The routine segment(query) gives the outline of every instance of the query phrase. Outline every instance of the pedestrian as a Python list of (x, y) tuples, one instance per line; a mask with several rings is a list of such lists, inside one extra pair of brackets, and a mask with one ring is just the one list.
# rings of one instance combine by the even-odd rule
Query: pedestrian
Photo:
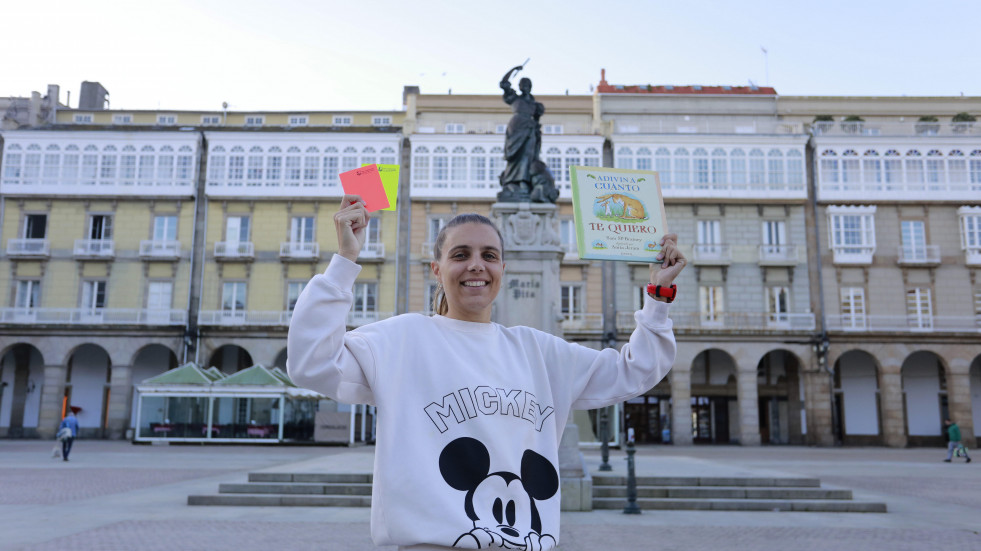
[(961, 434), (958, 425), (948, 418), (944, 422), (947, 431), (948, 439), (948, 444), (947, 455), (943, 462), (951, 462), (953, 456), (956, 450), (958, 456), (962, 455), (966, 458), (966, 462), (970, 464), (971, 460), (968, 454), (968, 451), (961, 441)]
[(671, 284), (686, 264), (672, 233), (662, 240), (664, 265), (650, 270), (651, 294), (635, 317), (636, 329), (622, 349), (594, 350), (529, 327), (504, 327), (491, 321), (492, 306), (505, 274), (504, 238), (491, 220), (475, 213), (457, 215), (442, 228), (434, 244), (434, 261), (429, 264), (437, 284), (435, 315), (405, 314), (346, 331), (346, 320), (353, 301), (352, 289), (361, 267), (355, 263), (365, 239), (370, 216), (359, 196), (345, 195), (334, 218), (339, 248), (325, 271), (310, 281), (296, 302), (288, 335), (287, 368), (292, 381), (342, 402), (376, 404), (378, 415), (370, 532), (376, 545), (395, 545), (404, 550), (501, 547), (542, 551), (558, 544), (560, 506), (558, 448), (571, 409), (598, 409), (643, 394), (666, 375), (675, 358), (676, 345), (668, 310), (677, 288)]
[(59, 426), (58, 437), (62, 445), (62, 457), (63, 461), (68, 461), (73, 442), (77, 436), (78, 430), (78, 422), (73, 410), (69, 409), (68, 413)]

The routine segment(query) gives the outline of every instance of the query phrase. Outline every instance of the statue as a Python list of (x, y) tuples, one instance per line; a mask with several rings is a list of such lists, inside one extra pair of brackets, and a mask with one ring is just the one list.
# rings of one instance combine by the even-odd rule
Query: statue
[(509, 70), (501, 80), (500, 86), (503, 90), (503, 101), (511, 106), (514, 113), (507, 126), (505, 141), (504, 155), (507, 162), (505, 170), (500, 176), (502, 190), (497, 197), (499, 202), (543, 202), (554, 203), (558, 196), (558, 190), (555, 186), (554, 179), (544, 162), (540, 161), (541, 141), (541, 131), (540, 118), (545, 112), (544, 105), (536, 101), (531, 93), (532, 83), (526, 76), (519, 81), (520, 95), (513, 90), (510, 83), (511, 77), (523, 68), (522, 64)]

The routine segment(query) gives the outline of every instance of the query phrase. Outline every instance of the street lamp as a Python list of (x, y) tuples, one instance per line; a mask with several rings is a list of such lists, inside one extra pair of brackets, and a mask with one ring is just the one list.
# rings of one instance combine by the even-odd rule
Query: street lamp
[[(612, 467), (609, 462), (609, 447), (608, 443), (609, 439), (609, 405), (600, 409), (599, 429), (601, 444), (601, 455), (602, 461), (598, 471), (612, 471)], [(617, 341), (615, 333), (611, 331), (604, 335), (605, 344), (607, 348), (615, 348)]]

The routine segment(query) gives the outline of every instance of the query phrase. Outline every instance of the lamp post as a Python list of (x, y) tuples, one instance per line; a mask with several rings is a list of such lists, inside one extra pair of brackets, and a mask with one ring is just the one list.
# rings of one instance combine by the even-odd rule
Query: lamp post
[[(600, 417), (599, 422), (599, 435), (601, 442), (601, 455), (602, 461), (599, 470), (605, 472), (612, 471), (612, 467), (609, 462), (609, 406), (601, 408), (599, 413)], [(615, 333), (611, 331), (604, 334), (605, 343), (608, 348), (614, 348), (617, 342)]]
[(637, 504), (637, 494), (634, 456), (636, 452), (634, 444), (634, 436), (633, 429), (628, 429), (628, 435), (626, 448), (628, 468), (627, 485), (627, 503), (623, 511), (624, 514), (641, 514), (641, 510)]

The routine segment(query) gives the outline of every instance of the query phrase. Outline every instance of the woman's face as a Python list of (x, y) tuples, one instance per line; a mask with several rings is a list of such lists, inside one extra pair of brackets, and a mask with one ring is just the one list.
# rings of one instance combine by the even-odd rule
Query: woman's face
[(490, 322), (492, 305), (499, 291), (503, 275), (502, 244), (495, 228), (481, 223), (466, 223), (447, 230), (441, 253), (441, 258), (431, 264), (433, 271), (444, 290), (448, 307), (447, 317), (465, 321)]

